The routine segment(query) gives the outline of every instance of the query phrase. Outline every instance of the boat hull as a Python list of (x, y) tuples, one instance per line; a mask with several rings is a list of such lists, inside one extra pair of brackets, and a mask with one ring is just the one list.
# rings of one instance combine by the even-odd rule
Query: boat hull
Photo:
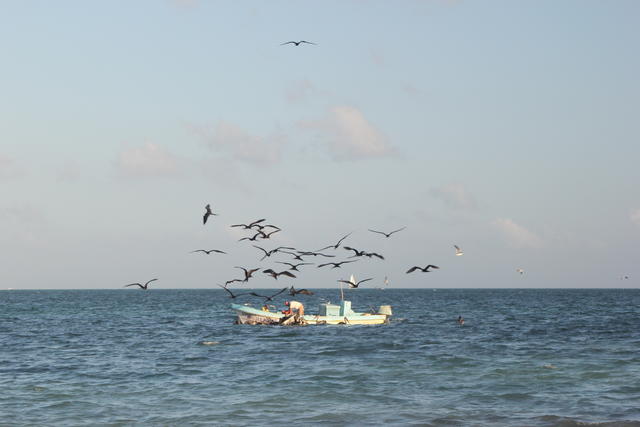
[[(358, 313), (352, 313), (345, 316), (325, 316), (309, 314), (302, 316), (304, 323), (311, 325), (337, 325), (341, 324), (352, 325), (376, 325), (388, 323), (390, 315), (381, 314)], [(230, 305), (236, 311), (238, 318), (236, 323), (243, 324), (248, 324), (279, 325), (285, 317), (284, 313), (270, 312), (263, 311), (249, 306), (235, 304)]]

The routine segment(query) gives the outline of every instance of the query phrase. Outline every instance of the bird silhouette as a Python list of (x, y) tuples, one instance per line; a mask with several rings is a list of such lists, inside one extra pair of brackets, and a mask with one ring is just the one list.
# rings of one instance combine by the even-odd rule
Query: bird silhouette
[(260, 223), (266, 220), (267, 219), (260, 219), (247, 224), (236, 224), (229, 226), (232, 227), (242, 227), (245, 229), (251, 229), (255, 226), (256, 226)]
[(407, 227), (406, 226), (399, 229), (392, 231), (388, 233), (380, 231), (372, 230), (373, 229), (368, 229), (368, 231), (376, 233), (381, 234), (388, 238), (393, 234), (403, 230)]
[(286, 286), (279, 291), (272, 295), (268, 296), (258, 294), (254, 292), (249, 293), (254, 296), (265, 298), (265, 302), (268, 301), (272, 301), (273, 298), (278, 295), (282, 293), (288, 289)]
[(123, 287), (138, 286), (142, 289), (145, 290), (149, 289), (148, 288), (148, 285), (152, 282), (158, 280), (157, 277), (146, 282), (144, 285), (139, 283), (134, 283), (126, 285)]
[(292, 278), (296, 278), (296, 276), (292, 273), (286, 270), (281, 272), (275, 272), (274, 270), (270, 269), (265, 269), (267, 270), (263, 270), (263, 273), (271, 275), (273, 278), (277, 280), (279, 276), (284, 275)]
[(331, 257), (335, 257), (335, 255), (332, 255), (324, 254), (318, 251), (297, 251), (297, 253), (301, 256), (316, 256)]
[(340, 268), (342, 264), (354, 262), (356, 262), (356, 260), (350, 260), (352, 261), (347, 260), (347, 261), (336, 262), (332, 262), (321, 264), (318, 265), (318, 268), (330, 265), (334, 266), (331, 268)]
[(352, 234), (352, 232), (348, 234), (340, 239), (336, 244), (327, 246), (323, 248), (316, 251), (316, 252), (320, 252), (327, 249), (331, 248), (338, 249), (338, 248), (343, 241)]
[(230, 294), (230, 298), (234, 299), (240, 296), (245, 295), (249, 295), (252, 293), (248, 292), (236, 294), (232, 293), (226, 286), (223, 286), (218, 284), (218, 286), (219, 286), (224, 289), (224, 290)]
[(358, 286), (362, 283), (374, 279), (372, 278), (368, 278), (355, 282), (354, 282), (351, 280), (345, 280), (341, 279), (337, 281), (340, 282), (349, 284), (350, 288), (358, 288)]
[(316, 45), (316, 43), (311, 42), (303, 40), (299, 40), (301, 41), (290, 41), (280, 44), (282, 45), (291, 44), (295, 44), (293, 45), (298, 46), (301, 44), (309, 44)]
[(264, 256), (261, 258), (261, 262), (264, 258), (269, 257), (274, 254), (282, 251), (283, 253), (282, 249), (296, 250), (295, 249), (295, 248), (281, 246), (270, 250), (268, 251), (263, 248), (256, 245), (251, 245), (254, 247), (259, 249), (264, 252)]
[(218, 214), (212, 212), (211, 207), (210, 209), (210, 204), (207, 204), (205, 207), (205, 213), (203, 217), (203, 225), (206, 224), (207, 221), (209, 217), (210, 216), (212, 215), (217, 216)]
[(429, 268), (437, 269), (441, 268), (439, 267), (438, 266), (430, 264), (423, 268), (418, 266), (415, 266), (411, 268), (406, 272), (407, 274), (413, 272), (417, 270), (421, 270), (423, 272), (430, 272)]
[(237, 266), (234, 268), (238, 268), (243, 270), (245, 275), (245, 279), (242, 281), (247, 282), (248, 280), (248, 279), (252, 277), (252, 274), (259, 270), (260, 270), (260, 268), (256, 268), (248, 270), (243, 267), (239, 267)]
[(461, 249), (461, 248), (456, 245), (454, 245), (455, 250), (455, 254), (456, 256), (460, 256), (464, 254), (464, 253)]
[(524, 270), (521, 268), (517, 268), (516, 271), (517, 272), (522, 275), (524, 274)]
[(227, 286), (232, 283), (238, 282), (242, 282), (243, 283), (247, 281), (243, 279), (233, 279), (225, 282), (225, 286)]
[(306, 289), (302, 289), (296, 290), (292, 285), (289, 290), (289, 294), (292, 296), (294, 296), (297, 294), (309, 295), (313, 295), (315, 294), (311, 291)]
[(251, 237), (245, 237), (238, 240), (239, 241), (249, 240), (250, 241), (256, 241), (259, 236), (264, 234), (259, 231)]
[(295, 264), (284, 262), (276, 261), (277, 263), (284, 264), (290, 266), (289, 270), (296, 271), (300, 271), (298, 268), (299, 266), (304, 265), (313, 265), (313, 263), (307, 263), (303, 262)]
[(197, 250), (191, 251), (191, 253), (202, 252), (208, 255), (212, 253), (213, 252), (217, 253), (226, 254), (226, 252), (220, 250), (214, 249), (207, 250), (203, 249), (201, 249)]

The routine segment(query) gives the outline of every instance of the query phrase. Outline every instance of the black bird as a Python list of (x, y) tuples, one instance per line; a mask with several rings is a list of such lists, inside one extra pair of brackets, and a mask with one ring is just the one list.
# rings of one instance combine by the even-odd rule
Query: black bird
[[(268, 251), (263, 248), (256, 245), (251, 245), (263, 251), (265, 255), (261, 258), (261, 262), (264, 258), (269, 257), (274, 254), (279, 252), (283, 249), (286, 249), (295, 250), (294, 248), (281, 246)], [(281, 251), (284, 252), (286, 251)]]
[(203, 217), (203, 225), (207, 223), (208, 217), (212, 215), (217, 216), (218, 214), (212, 212), (211, 207), (210, 209), (210, 204), (207, 204), (205, 207), (205, 213)]
[(191, 251), (191, 253), (200, 252), (202, 252), (208, 255), (213, 252), (217, 253), (226, 254), (226, 252), (220, 250), (214, 249), (207, 250), (201, 249), (197, 250)]
[(265, 298), (265, 302), (270, 301), (276, 296), (280, 294), (288, 289), (289, 288), (285, 287), (281, 289), (281, 290), (274, 294), (270, 296), (266, 296), (255, 293), (256, 292), (251, 292), (250, 294), (254, 296)]
[(343, 261), (335, 263), (333, 262), (326, 263), (318, 265), (318, 268), (329, 265), (333, 265), (332, 269), (333, 268), (340, 268), (342, 264), (354, 262), (356, 262), (356, 260), (351, 260), (353, 261), (346, 260), (348, 261)]
[(311, 263), (305, 263), (305, 262), (294, 264), (286, 262), (281, 262), (277, 261), (277, 263), (284, 264), (290, 266), (289, 270), (296, 271), (301, 271), (296, 268), (302, 265), (314, 265)]
[(236, 224), (229, 226), (232, 227), (242, 227), (245, 229), (252, 229), (253, 227), (266, 220), (267, 219), (260, 219), (247, 224)]
[(146, 282), (144, 285), (139, 283), (134, 283), (126, 285), (123, 287), (138, 286), (142, 289), (146, 290), (148, 289), (148, 285), (152, 282), (158, 280), (157, 277)]
[(245, 293), (233, 294), (226, 286), (218, 285), (230, 294), (230, 298), (234, 299), (238, 297), (239, 296), (245, 295), (249, 295), (252, 293), (247, 292)]
[(227, 286), (232, 283), (237, 282), (244, 282), (247, 280), (239, 279), (231, 279), (233, 280), (229, 280), (225, 282), (225, 286)]
[(259, 231), (253, 236), (251, 237), (245, 237), (238, 240), (239, 241), (248, 240), (252, 241), (256, 241), (256, 239), (262, 234), (263, 236), (263, 233)]
[(430, 272), (429, 268), (437, 269), (441, 268), (439, 267), (438, 266), (430, 264), (423, 268), (418, 266), (415, 266), (411, 268), (406, 272), (407, 274), (413, 272), (417, 270), (421, 270), (423, 272)]
[(280, 251), (287, 254), (292, 255), (295, 260), (304, 261), (304, 258), (303, 260), (302, 255), (291, 252), (285, 251)]
[(280, 44), (283, 45), (290, 44), (294, 44), (295, 46), (299, 46), (301, 43), (308, 44), (316, 45), (316, 43), (311, 42), (303, 40), (299, 41), (290, 41)]
[(273, 278), (277, 280), (279, 275), (284, 275), (289, 277), (296, 278), (296, 276), (292, 273), (288, 271), (276, 272), (274, 270), (270, 269), (265, 269), (267, 270), (263, 270), (263, 273), (271, 275)]
[(266, 233), (261, 229), (265, 227), (262, 227), (258, 232), (262, 237), (264, 239), (269, 239), (271, 235), (272, 235), (280, 231), (282, 230), (279, 228), (278, 228), (271, 232), (267, 233)]
[(297, 251), (297, 253), (301, 256), (316, 256), (331, 257), (335, 257), (335, 255), (332, 255), (324, 254), (318, 251), (317, 252), (309, 251)]
[(252, 274), (257, 271), (261, 269), (260, 268), (256, 268), (248, 270), (242, 267), (235, 266), (237, 267), (234, 268), (238, 268), (243, 270), (245, 275), (245, 279), (242, 281), (247, 282), (250, 277), (252, 277)]
[(377, 253), (373, 252), (368, 252), (364, 253), (364, 256), (367, 256), (369, 258), (376, 257), (380, 259), (384, 260), (384, 256), (381, 255)]
[(340, 239), (335, 245), (330, 245), (316, 251), (316, 252), (320, 252), (326, 249), (332, 248), (337, 249), (338, 249), (339, 245), (348, 237), (353, 233), (350, 233)]
[(363, 256), (367, 253), (364, 250), (360, 251), (356, 249), (351, 247), (345, 246), (344, 249), (346, 250), (350, 250), (354, 251), (354, 255), (351, 257), (358, 257)]
[(306, 289), (302, 289), (296, 290), (292, 285), (289, 290), (289, 294), (292, 296), (294, 296), (297, 294), (309, 295), (313, 295), (315, 294), (311, 291)]
[(374, 279), (372, 278), (367, 278), (354, 283), (353, 281), (349, 280), (338, 280), (338, 282), (341, 282), (349, 284), (350, 288), (358, 288), (358, 286), (362, 283)]
[(388, 238), (393, 234), (403, 230), (407, 227), (406, 226), (399, 229), (392, 231), (388, 233), (380, 231), (372, 230), (373, 229), (368, 229), (368, 231), (376, 233), (381, 234)]

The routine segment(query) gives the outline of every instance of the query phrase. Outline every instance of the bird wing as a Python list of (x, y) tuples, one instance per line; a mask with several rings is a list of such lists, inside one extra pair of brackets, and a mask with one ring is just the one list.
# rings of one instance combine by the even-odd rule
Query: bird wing
[(366, 278), (368, 279), (364, 279), (357, 282), (358, 285), (362, 283), (373, 279), (374, 278)]
[(297, 43), (293, 41), (289, 41), (284, 43), (280, 44), (282, 45), (291, 44), (295, 44)]
[(355, 284), (351, 281), (343, 280), (341, 279), (336, 281), (344, 283), (351, 285), (349, 286), (354, 286)]
[(296, 278), (296, 276), (292, 273), (288, 271), (284, 271), (277, 274), (279, 275), (283, 275), (288, 276), (294, 278)]
[(150, 283), (159, 279), (155, 278), (153, 279), (152, 279), (146, 282), (145, 285), (146, 286)]
[(203, 224), (206, 224), (208, 218), (210, 214), (207, 212), (206, 212), (203, 217)]
[(206, 254), (206, 250), (200, 249), (201, 250), (196, 250), (190, 252), (192, 253), (201, 252), (205, 252)]
[(303, 40), (298, 43), (303, 43), (315, 45), (317, 44), (315, 43)]
[(406, 227), (407, 226), (403, 227), (399, 229), (392, 231), (389, 233), (388, 234), (390, 235), (397, 232), (404, 230)]
[(266, 256), (270, 255), (270, 252), (267, 251), (263, 248), (256, 245), (252, 245), (252, 246), (261, 250), (265, 253)]
[(274, 270), (270, 269), (266, 269), (262, 271), (264, 272), (262, 273), (269, 274), (277, 274)]
[(126, 285), (123, 287), (138, 286), (142, 288), (144, 288), (142, 287), (144, 286), (139, 283), (133, 283), (131, 284)]
[(458, 251), (461, 249), (456, 245), (454, 245), (454, 248)]
[(415, 271), (422, 268), (419, 268), (421, 267), (415, 266), (413, 267), (412, 267), (406, 272), (407, 274)]
[(260, 219), (252, 222), (247, 226), (251, 227), (260, 223), (266, 220), (266, 219), (262, 218), (264, 219)]
[(425, 269), (426, 270), (430, 268), (438, 269), (441, 267), (437, 267), (439, 266), (429, 264), (429, 265), (426, 266)]
[(276, 293), (270, 296), (272, 297), (269, 298), (272, 298), (280, 294), (288, 289), (289, 288), (285, 287), (283, 288), (279, 291)]
[(324, 264), (319, 264), (317, 267), (319, 268), (325, 266), (333, 264), (331, 263), (322, 263)]
[(384, 235), (386, 236), (388, 234), (383, 232), (370, 229), (368, 229), (368, 231)]

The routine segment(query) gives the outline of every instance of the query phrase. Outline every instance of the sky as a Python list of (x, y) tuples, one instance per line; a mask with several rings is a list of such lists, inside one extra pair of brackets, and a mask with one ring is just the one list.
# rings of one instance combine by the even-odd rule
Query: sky
[[(334, 288), (338, 279), (373, 277), (364, 286), (405, 288), (638, 288), (640, 281), (640, 58), (639, 2), (633, 1), (520, 1), (414, 0), (268, 1), (143, 0), (110, 2), (7, 0), (0, 3), (0, 289), (115, 289), (156, 278), (152, 288), (210, 288), (243, 275), (237, 267), (284, 270), (291, 257), (279, 253), (261, 262), (259, 246), (316, 250), (352, 233), (342, 244), (382, 254), (386, 260), (360, 259), (339, 269), (306, 265), (294, 280), (260, 274), (242, 287)], [(250, 234), (229, 225), (263, 219), (282, 228), (268, 240), (237, 241)], [(411, 266), (439, 265), (430, 273), (405, 273)], [(339, 260), (349, 260), (350, 250), (327, 250)], [(201, 224), (206, 203), (218, 214)], [(190, 251), (215, 248), (229, 253), (206, 255)], [(407, 227), (389, 238), (367, 230), (390, 231)], [(284, 42), (301, 40), (315, 42), (296, 46)], [(465, 252), (455, 257), (454, 244)]]

